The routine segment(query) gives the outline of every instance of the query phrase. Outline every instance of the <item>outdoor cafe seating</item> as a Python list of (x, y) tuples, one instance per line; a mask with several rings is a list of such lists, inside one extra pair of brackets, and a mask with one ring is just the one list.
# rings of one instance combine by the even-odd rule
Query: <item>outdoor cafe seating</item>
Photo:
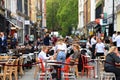
[[(39, 62), (40, 62), (40, 65), (39, 66), (41, 66), (41, 70), (37, 72), (37, 77), (35, 74), (36, 79), (35, 77), (35, 80), (43, 79), (47, 79), (50, 78), (48, 79), (52, 80), (52, 73), (54, 73), (54, 70), (57, 70), (57, 76), (56, 74), (57, 78), (58, 79), (67, 80), (72, 79), (76, 80), (75, 71), (74, 72), (74, 67), (72, 67), (76, 64), (70, 64), (70, 58), (66, 59), (66, 61), (64, 63), (60, 61), (52, 60), (47, 60), (45, 66), (44, 66), (41, 58)], [(61, 67), (60, 66), (64, 66), (63, 65), (65, 66), (63, 68)], [(55, 66), (59, 66), (59, 67), (53, 67)], [(38, 71), (38, 66), (35, 68), (37, 68)], [(73, 69), (70, 69), (71, 68)], [(71, 70), (73, 71), (70, 71)]]
[(12, 72), (13, 66), (10, 65), (14, 65), (15, 59), (10, 59), (6, 61), (2, 60), (0, 63), (1, 64), (0, 67), (1, 72), (0, 75), (0, 79), (2, 80), (6, 80), (8, 78), (10, 80), (12, 80), (12, 76), (13, 70)]
[(91, 70), (93, 70), (94, 77), (95, 75), (95, 67), (91, 65), (87, 64), (90, 63), (88, 61), (88, 57), (84, 55), (81, 55), (83, 66), (82, 73), (82, 77), (83, 75), (85, 70), (87, 70), (87, 77), (91, 77), (90, 74), (91, 74)]
[[(11, 55), (10, 55), (6, 53), (6, 55), (0, 55), (0, 80), (6, 80), (7, 77), (9, 80), (13, 80), (11, 79), (14, 78), (14, 80), (18, 80), (18, 77), (21, 76), (22, 77), (23, 76), (25, 71), (23, 70), (24, 60), (23, 58), (25, 57), (22, 55), (20, 57), (13, 55), (15, 56)], [(9, 60), (10, 61), (11, 61), (14, 60), (14, 62), (10, 64)]]

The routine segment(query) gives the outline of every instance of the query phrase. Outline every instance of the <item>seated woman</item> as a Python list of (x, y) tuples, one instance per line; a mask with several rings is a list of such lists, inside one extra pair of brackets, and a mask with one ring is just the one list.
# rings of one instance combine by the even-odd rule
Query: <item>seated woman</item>
[[(77, 62), (78, 64), (78, 60), (80, 56), (80, 46), (78, 44), (74, 44), (73, 43), (72, 48), (74, 52), (70, 57), (71, 58), (70, 62), (74, 64), (75, 63)], [(77, 65), (74, 65), (75, 70), (76, 74), (77, 78), (78, 76), (78, 69)]]
[(111, 72), (115, 73), (116, 79), (116, 80), (120, 80), (120, 68), (117, 68), (115, 64), (118, 63), (120, 63), (120, 53), (118, 51), (117, 47), (113, 46), (112, 46), (109, 51), (106, 57), (104, 68), (105, 71), (107, 72)]
[(41, 51), (38, 55), (38, 59), (42, 59), (43, 61), (44, 66), (45, 65), (45, 61), (53, 58), (52, 56), (48, 56), (45, 54), (47, 54), (49, 49), (48, 46), (43, 46)]

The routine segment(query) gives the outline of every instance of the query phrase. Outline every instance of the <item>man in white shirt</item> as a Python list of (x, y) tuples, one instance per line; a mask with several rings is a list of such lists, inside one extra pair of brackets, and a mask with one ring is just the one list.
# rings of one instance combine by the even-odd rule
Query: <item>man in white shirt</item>
[(116, 45), (118, 49), (119, 52), (120, 50), (120, 32), (118, 32), (118, 34), (116, 38), (115, 37), (116, 43)]
[(117, 31), (114, 31), (112, 37), (112, 41), (114, 46), (116, 46), (116, 39), (115, 39), (117, 35), (116, 32)]

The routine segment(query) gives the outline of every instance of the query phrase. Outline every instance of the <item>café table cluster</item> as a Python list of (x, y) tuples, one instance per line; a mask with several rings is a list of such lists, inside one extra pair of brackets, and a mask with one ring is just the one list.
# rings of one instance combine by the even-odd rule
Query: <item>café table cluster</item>
[[(33, 65), (35, 66), (34, 75), (33, 75), (35, 80), (69, 80), (79, 80), (79, 78), (83, 79), (83, 76), (86, 76), (86, 78), (91, 79), (96, 78), (102, 80), (103, 80), (104, 75), (102, 75), (108, 73), (104, 71), (104, 66), (106, 57), (104, 56), (98, 57), (95, 59), (91, 59), (91, 55), (88, 55), (90, 54), (86, 52), (85, 54), (81, 53), (79, 56), (79, 60), (73, 61), (72, 63), (71, 56), (66, 57), (64, 62), (59, 60), (59, 61), (53, 57), (57, 56), (56, 55), (55, 53), (53, 54), (49, 54), (50, 59), (44, 60), (43, 59), (38, 57), (42, 49), (32, 52), (30, 52), (26, 54), (23, 52), (26, 50), (24, 46), (20, 46), (19, 48), (13, 50), (9, 50), (9, 52), (5, 53), (1, 53), (0, 56), (0, 80), (8, 80), (6, 79), (13, 80), (20, 80), (18, 79), (24, 76), (27, 69), (31, 69), (33, 66)], [(46, 46), (50, 49), (47, 50), (51, 51), (53, 46)], [(78, 72), (79, 65), (80, 66), (82, 67), (81, 72)], [(120, 64), (117, 64), (117, 68), (118, 66), (119, 68)], [(81, 48), (81, 50), (86, 50)], [(68, 53), (69, 51), (71, 49), (68, 49)], [(113, 77), (115, 77), (114, 75)]]
[(22, 78), (25, 74), (26, 71), (33, 68), (32, 67), (34, 64), (35, 66), (35, 58), (36, 58), (38, 53), (40, 52), (36, 51), (32, 53), (28, 52), (30, 53), (24, 54), (25, 49), (26, 51), (24, 44), (23, 46), (19, 46), (19, 48), (15, 49), (8, 49), (10, 50), (6, 53), (0, 53), (0, 80), (19, 80), (19, 78)]

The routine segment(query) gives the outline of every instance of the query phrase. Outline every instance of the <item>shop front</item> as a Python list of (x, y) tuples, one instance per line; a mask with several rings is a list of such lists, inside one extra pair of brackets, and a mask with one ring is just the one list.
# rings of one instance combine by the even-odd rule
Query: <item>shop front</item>
[[(10, 35), (12, 36), (20, 30), (21, 28), (14, 23), (10, 21), (9, 20), (10, 24)], [(18, 37), (17, 36), (17, 38), (18, 38)]]
[(18, 30), (17, 34), (18, 32), (18, 39), (19, 43), (24, 43), (24, 30), (23, 25), (24, 25), (22, 21), (17, 20), (17, 24), (20, 28), (20, 30)]
[(7, 33), (4, 35), (8, 35), (10, 30), (9, 28), (10, 28), (9, 24), (9, 20), (8, 22), (7, 20), (4, 16), (0, 14), (0, 32), (2, 32)]
[(106, 28), (106, 35), (104, 36), (112, 36), (112, 35), (115, 30), (115, 25), (113, 28), (114, 23), (113, 25), (113, 17), (112, 16), (114, 15), (110, 14), (112, 15), (108, 15), (107, 18), (107, 24), (105, 28)]
[(87, 32), (88, 36), (89, 36), (93, 35), (96, 31), (97, 26), (96, 28), (97, 25), (99, 25), (95, 23), (97, 22), (93, 21), (87, 24)]

